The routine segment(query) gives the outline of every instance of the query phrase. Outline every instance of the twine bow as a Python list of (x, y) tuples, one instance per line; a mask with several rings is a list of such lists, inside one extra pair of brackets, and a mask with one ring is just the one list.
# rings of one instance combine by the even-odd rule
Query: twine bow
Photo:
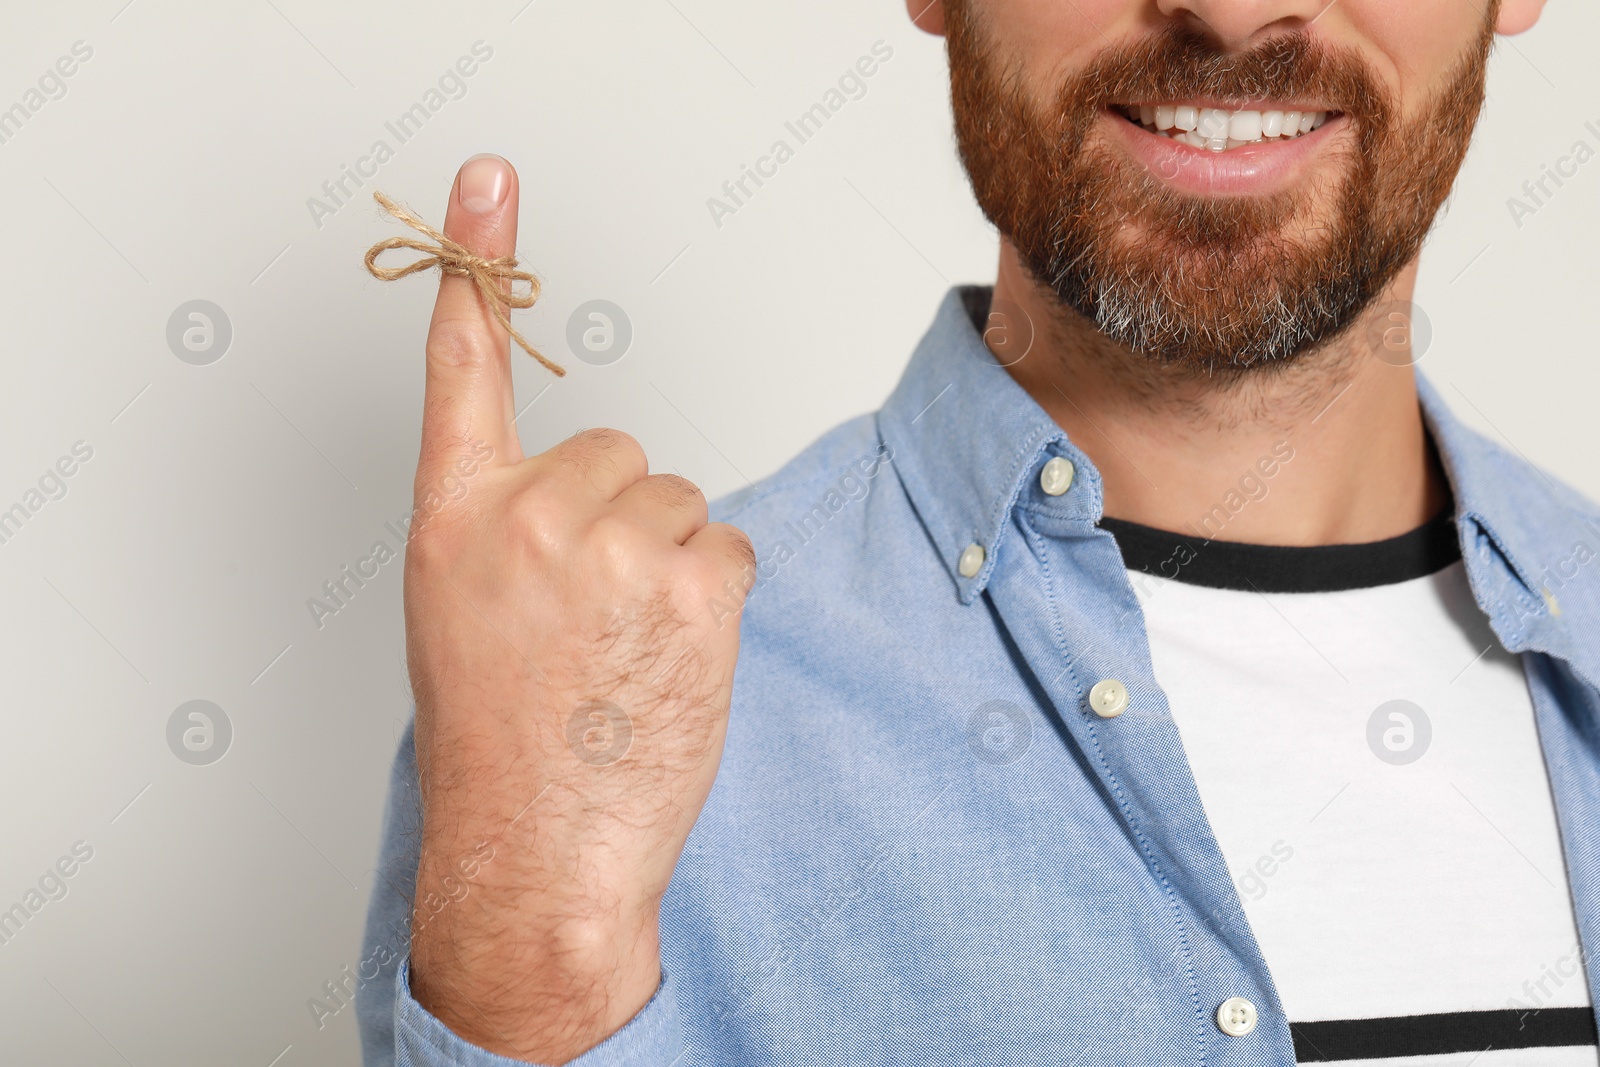
[[(436, 267), (445, 273), (470, 278), (476, 285), (486, 305), (500, 324), (520, 347), (558, 377), (566, 375), (565, 369), (539, 353), (511, 324), (507, 309), (532, 307), (540, 294), (540, 284), (532, 274), (518, 269), (516, 256), (510, 254), (491, 260), (482, 257), (432, 227), (412, 212), (375, 190), (374, 199), (391, 215), (432, 239), (432, 244), (410, 237), (393, 237), (374, 244), (365, 254), (365, 267), (374, 276), (386, 282)], [(394, 248), (408, 248), (424, 253), (423, 257), (403, 267), (379, 267), (375, 261), (383, 252)], [(528, 282), (528, 291), (520, 294), (514, 289), (517, 281)], [(502, 279), (511, 283), (507, 290), (501, 287)]]

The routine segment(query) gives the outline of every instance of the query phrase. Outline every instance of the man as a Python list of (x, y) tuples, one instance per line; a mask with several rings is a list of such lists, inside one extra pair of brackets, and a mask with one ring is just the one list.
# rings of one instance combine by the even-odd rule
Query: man
[[(917, 25), (947, 38), (959, 146), (979, 202), (1003, 238), (995, 287), (952, 290), (883, 410), (838, 426), (776, 474), (707, 508), (692, 484), (655, 474), (626, 434), (591, 430), (524, 460), (513, 428), (507, 338), (464, 279), (445, 277), (429, 338), (419, 497), (465, 456), (494, 451), (467, 493), (414, 534), (407, 556), (407, 639), (417, 713), (397, 759), (362, 968), (361, 1017), (368, 1062), (416, 1064), (984, 1064), (1595, 1063), (1594, 987), (1579, 943), (1600, 936), (1600, 600), (1589, 565), (1600, 529), (1596, 507), (1461, 425), (1414, 363), (1407, 327), (1419, 248), (1468, 147), (1493, 36), (1532, 26), (1540, 0), (1417, 0), (909, 0)], [(446, 219), (448, 233), (491, 258), (513, 249), (518, 195), (509, 165), (490, 157), (464, 166)]]

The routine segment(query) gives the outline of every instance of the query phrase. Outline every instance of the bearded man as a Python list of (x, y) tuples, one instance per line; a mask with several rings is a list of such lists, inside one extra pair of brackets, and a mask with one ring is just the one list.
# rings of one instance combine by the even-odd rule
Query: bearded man
[[(1411, 301), (1421, 245), (1468, 149), (1494, 36), (1530, 28), (1541, 0), (1031, 0), (909, 0), (915, 24), (947, 39), (958, 146), (979, 203), (1002, 237), (996, 283), (951, 290), (883, 409), (834, 428), (774, 475), (711, 506), (681, 477), (651, 473), (639, 444), (619, 430), (588, 431), (524, 459), (515, 432), (507, 336), (464, 277), (444, 277), (430, 334), (419, 497), (485, 441), (494, 457), (411, 541), (406, 560), (407, 639), (416, 716), (397, 757), (357, 1001), (369, 1064), (1128, 1064), (1596, 1064), (1595, 973), (1584, 961), (1600, 930), (1600, 596), (1589, 563), (1600, 532), (1596, 506), (1463, 426), (1416, 364)], [(480, 156), (459, 173), (446, 231), (488, 258), (515, 247), (516, 176), (504, 159)]]

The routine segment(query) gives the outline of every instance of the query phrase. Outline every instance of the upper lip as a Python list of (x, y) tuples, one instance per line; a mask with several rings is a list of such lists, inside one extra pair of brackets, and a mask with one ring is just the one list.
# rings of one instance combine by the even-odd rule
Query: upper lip
[(1232, 111), (1319, 111), (1333, 113), (1339, 110), (1321, 102), (1268, 100), (1242, 101), (1221, 100), (1214, 98), (1172, 96), (1167, 97), (1119, 102), (1108, 105), (1114, 107), (1147, 106), (1191, 106)]

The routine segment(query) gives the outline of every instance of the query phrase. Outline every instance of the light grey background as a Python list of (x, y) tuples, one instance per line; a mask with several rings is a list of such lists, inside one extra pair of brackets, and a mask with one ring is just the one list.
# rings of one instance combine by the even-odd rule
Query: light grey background
[[(0, 910), (15, 904), (80, 839), (95, 855), (0, 953), (0, 1038), (8, 1061), (84, 1064), (352, 1064), (358, 1056), (351, 1009), (317, 1029), (306, 1001), (356, 960), (387, 770), (409, 706), (401, 626), (401, 563), (391, 563), (319, 630), (306, 602), (409, 511), (432, 277), (380, 284), (359, 263), (368, 244), (403, 231), (370, 204), (374, 184), (438, 223), (458, 163), (484, 149), (510, 157), (523, 176), (520, 251), (547, 287), (519, 327), (572, 372), (523, 413), (519, 426), (531, 453), (587, 425), (619, 425), (643, 441), (656, 469), (681, 471), (716, 496), (766, 474), (828, 427), (883, 401), (948, 284), (992, 279), (995, 237), (972, 203), (952, 145), (942, 44), (912, 29), (898, 0), (757, 4), (720, 0), (522, 0), (469, 4), (109, 1), (6, 6), (0, 42), (0, 107), (8, 107), (80, 39), (94, 54), (0, 151), (9, 254), (0, 263), (6, 350), (0, 420), (0, 510), (14, 504), (80, 439), (94, 454), (0, 551), (5, 729), (0, 755)], [(1448, 215), (1427, 249), (1419, 298), (1435, 329), (1423, 366), (1466, 418), (1595, 496), (1597, 161), (1518, 228), (1506, 200), (1581, 139), (1600, 150), (1600, 7), (1567, 0), (1495, 56), (1488, 111)], [(894, 57), (752, 200), (717, 227), (705, 202), (760, 154), (880, 38)], [(592, 298), (616, 302), (633, 323), (632, 349), (612, 366), (588, 366), (565, 349), (568, 313)], [(194, 298), (219, 304), (233, 325), (231, 349), (207, 367), (179, 361), (165, 341), (169, 315)], [(233, 723), (231, 750), (207, 767), (182, 762), (167, 748), (168, 717), (195, 698), (216, 702)], [(480, 39), (494, 54), (406, 145), (384, 129)], [(356, 199), (316, 225), (306, 202), (382, 137), (396, 152)], [(553, 380), (530, 359), (515, 353), (519, 407)]]

